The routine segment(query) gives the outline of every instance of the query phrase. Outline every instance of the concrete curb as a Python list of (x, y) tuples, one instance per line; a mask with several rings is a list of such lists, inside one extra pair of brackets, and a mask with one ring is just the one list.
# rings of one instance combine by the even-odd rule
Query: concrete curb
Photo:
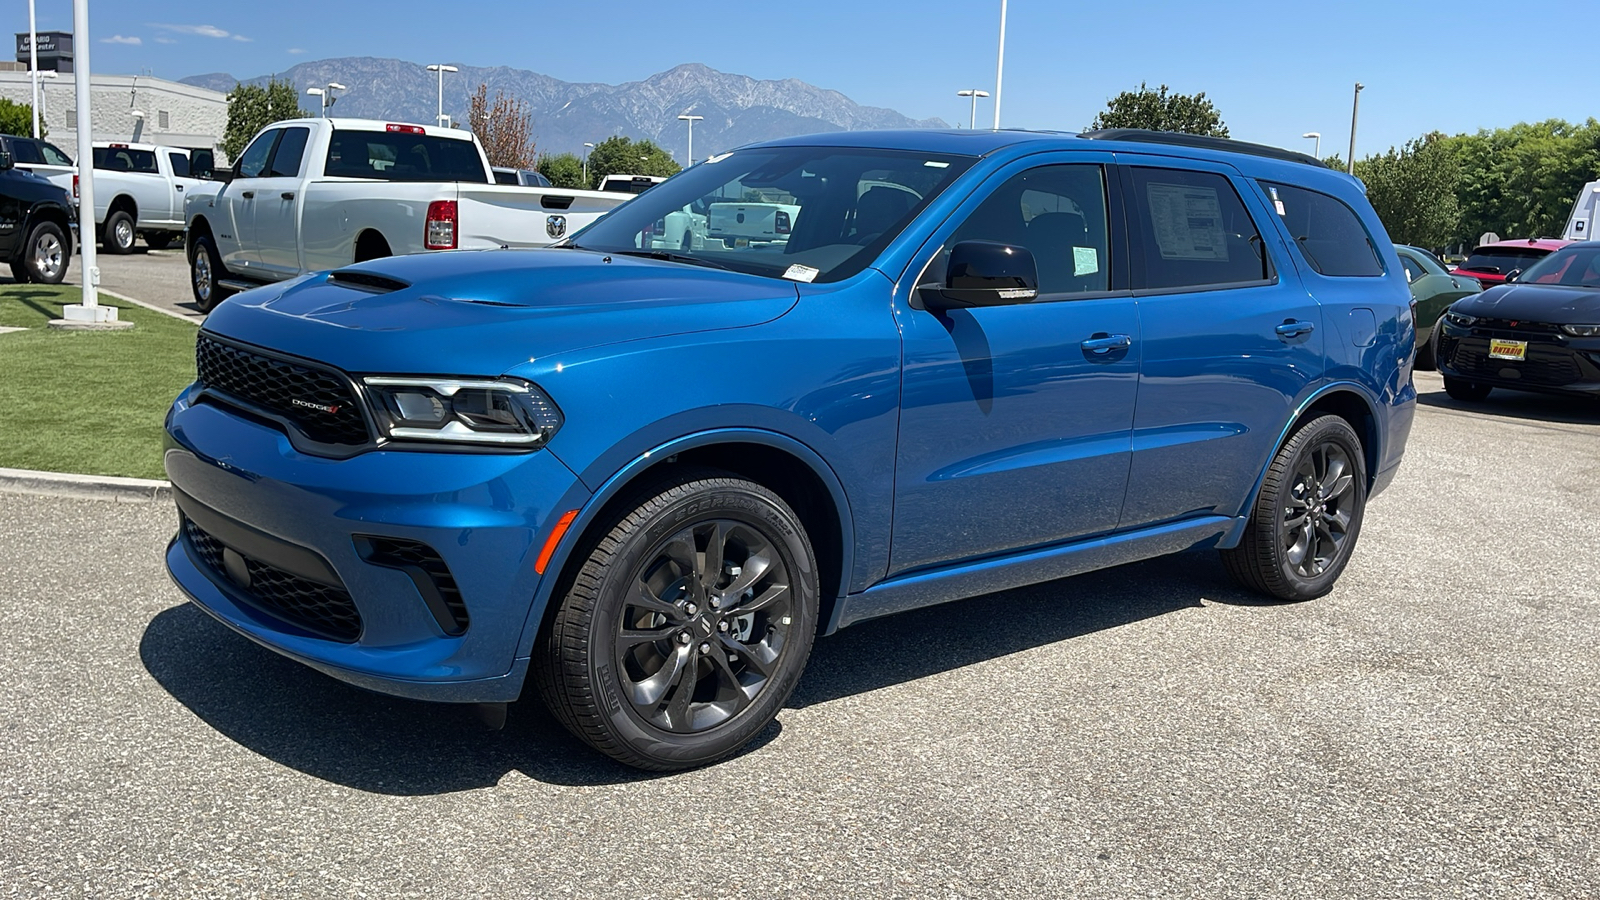
[(95, 476), (6, 468), (0, 467), (0, 492), (61, 496), (125, 502), (171, 501), (172, 487), (167, 481), (111, 476)]
[(100, 288), (98, 293), (160, 313), (198, 326), (203, 322), (204, 316), (192, 316), (159, 306), (155, 304), (112, 291)]

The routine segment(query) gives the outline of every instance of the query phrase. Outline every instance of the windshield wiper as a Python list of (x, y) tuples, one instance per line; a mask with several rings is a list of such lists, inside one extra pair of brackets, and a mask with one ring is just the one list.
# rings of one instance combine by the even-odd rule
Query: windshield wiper
[(661, 250), (615, 250), (610, 252), (616, 255), (632, 256), (684, 263), (713, 268), (725, 271), (735, 271), (729, 267), (713, 261), (689, 255)]

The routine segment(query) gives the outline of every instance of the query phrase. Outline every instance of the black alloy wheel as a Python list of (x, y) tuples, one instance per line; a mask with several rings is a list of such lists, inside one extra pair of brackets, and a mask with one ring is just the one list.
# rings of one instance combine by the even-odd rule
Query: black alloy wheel
[(102, 246), (106, 253), (116, 255), (125, 255), (133, 251), (136, 238), (135, 223), (133, 217), (124, 210), (110, 213), (105, 223), (102, 238)]
[(780, 498), (756, 483), (704, 469), (652, 490), (595, 545), (571, 584), (536, 656), (540, 690), (553, 713), (577, 736), (620, 761), (644, 769), (666, 771), (704, 765), (738, 750), (768, 725), (791, 693), (808, 658), (815, 632), (818, 602), (816, 561), (800, 521)]
[(1492, 390), (1492, 386), (1472, 382), (1447, 376), (1443, 379), (1446, 392), (1453, 399), (1465, 402), (1479, 402), (1487, 398)]
[(1245, 587), (1285, 600), (1296, 601), (1316, 598), (1329, 592), (1349, 560), (1357, 540), (1366, 502), (1367, 478), (1364, 454), (1360, 440), (1344, 418), (1328, 415), (1307, 423), (1286, 442), (1272, 461), (1239, 547), (1222, 551), (1223, 560), (1231, 575)]
[(218, 281), (226, 272), (211, 235), (203, 234), (194, 240), (190, 257), (192, 293), (198, 310), (203, 313), (208, 313), (219, 303), (234, 292), (222, 286)]

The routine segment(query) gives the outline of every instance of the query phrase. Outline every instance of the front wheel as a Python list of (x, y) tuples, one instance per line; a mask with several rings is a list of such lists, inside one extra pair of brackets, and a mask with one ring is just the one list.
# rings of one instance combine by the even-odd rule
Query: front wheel
[(1465, 402), (1478, 402), (1487, 398), (1492, 390), (1491, 386), (1445, 376), (1443, 380), (1446, 392), (1451, 398)]
[(196, 306), (200, 312), (207, 313), (234, 292), (220, 285), (219, 280), (225, 273), (220, 256), (211, 237), (204, 234), (194, 240), (191, 256), (191, 287)]
[(1438, 324), (1430, 332), (1428, 340), (1418, 342), (1416, 349), (1414, 368), (1418, 370), (1429, 371), (1436, 369), (1436, 353)]
[(19, 281), (53, 285), (62, 283), (66, 274), (70, 255), (67, 239), (61, 227), (51, 222), (40, 222), (30, 232), (25, 242), (21, 261), (12, 265), (13, 276)]
[(801, 521), (779, 497), (760, 485), (713, 470), (699, 470), (641, 493), (638, 502), (589, 552), (542, 639), (535, 661), (540, 692), (555, 716), (578, 737), (617, 760), (642, 769), (669, 771), (709, 764), (743, 747), (771, 722), (796, 685), (811, 650), (819, 608), (817, 564)]
[(116, 255), (123, 255), (133, 252), (136, 236), (134, 219), (126, 211), (117, 211), (111, 213), (106, 220), (102, 237), (102, 245), (105, 252)]
[(1222, 551), (1223, 562), (1232, 576), (1244, 587), (1284, 600), (1301, 602), (1328, 594), (1349, 560), (1357, 540), (1364, 512), (1367, 488), (1364, 453), (1360, 440), (1345, 419), (1329, 415), (1312, 420), (1294, 434), (1281, 448), (1269, 468), (1239, 546)]

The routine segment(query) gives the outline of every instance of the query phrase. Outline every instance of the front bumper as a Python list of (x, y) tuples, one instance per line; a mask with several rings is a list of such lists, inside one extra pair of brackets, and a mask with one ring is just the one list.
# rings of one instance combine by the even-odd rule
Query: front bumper
[[(1516, 330), (1495, 325), (1463, 327), (1442, 318), (1438, 324), (1437, 368), (1445, 376), (1489, 386), (1536, 392), (1575, 395), (1600, 395), (1600, 338), (1574, 338), (1553, 330)], [(1526, 358), (1522, 360), (1495, 359), (1488, 356), (1492, 338), (1526, 342)]]
[[(340, 461), (298, 452), (282, 431), (206, 402), (196, 404), (194, 388), (179, 397), (168, 417), (165, 467), (192, 526), (181, 528), (166, 553), (172, 579), (197, 605), (249, 639), (342, 680), (376, 691), (420, 699), (459, 702), (504, 702), (519, 696), (539, 615), (532, 607), (540, 578), (533, 565), (552, 525), (563, 511), (581, 507), (590, 493), (548, 449), (524, 454), (372, 450)], [(268, 566), (338, 584), (360, 621), (349, 634), (332, 635), (313, 618), (287, 614), (242, 571), (241, 559), (251, 566)], [(452, 635), (415, 572), (371, 562), (369, 537), (416, 542), (434, 550), (447, 569), (470, 620), (463, 632)], [(224, 546), (238, 554), (226, 564), (216, 564)]]

